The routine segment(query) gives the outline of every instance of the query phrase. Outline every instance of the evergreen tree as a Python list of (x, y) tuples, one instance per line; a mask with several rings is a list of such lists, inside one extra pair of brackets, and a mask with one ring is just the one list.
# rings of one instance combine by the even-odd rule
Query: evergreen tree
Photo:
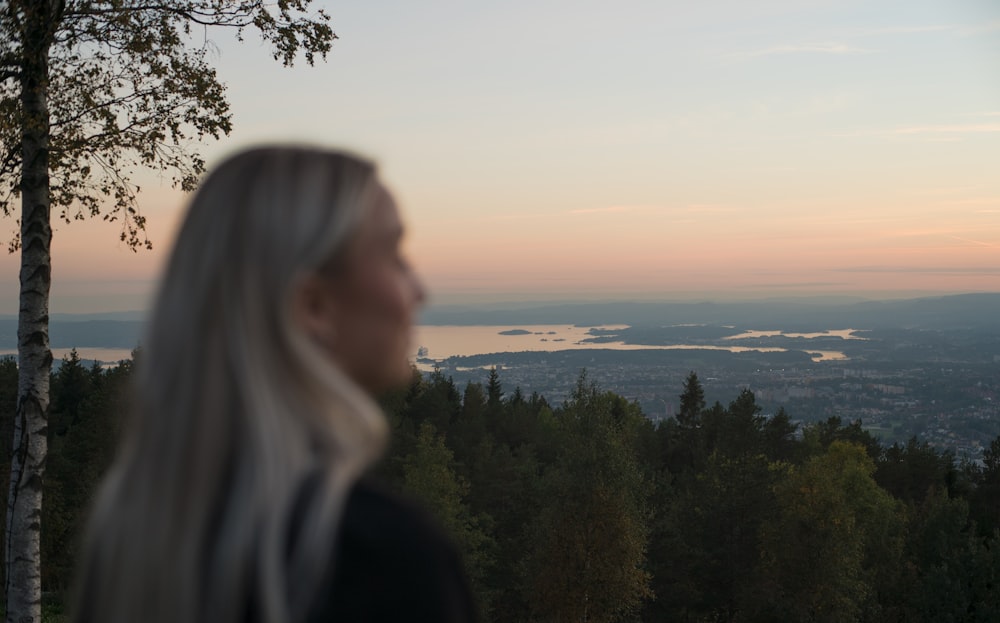
[(694, 479), (679, 486), (670, 504), (660, 538), (664, 540), (655, 550), (669, 552), (669, 559), (660, 562), (660, 575), (654, 583), (658, 602), (663, 601), (661, 612), (666, 619), (715, 620), (738, 620), (750, 610), (758, 589), (757, 568), (760, 557), (760, 531), (762, 526), (773, 520), (775, 509), (773, 486), (781, 476), (780, 467), (772, 466), (762, 454), (729, 457), (714, 451)]
[(512, 449), (502, 444), (480, 445), (481, 451), (469, 471), (470, 488), (467, 499), (470, 508), (475, 515), (483, 519), (483, 525), (491, 527), (491, 536), (495, 543), (495, 557), (484, 583), (493, 600), (489, 607), (495, 621), (516, 621), (528, 619), (530, 613), (525, 595), (525, 579), (531, 544), (531, 529), (540, 517), (544, 494), (540, 477), (541, 467), (529, 445)]
[(404, 486), (407, 491), (422, 500), (456, 541), (464, 555), (467, 569), (481, 609), (486, 610), (492, 597), (485, 582), (494, 558), (494, 543), (487, 533), (488, 527), (481, 526), (481, 517), (475, 516), (465, 502), (469, 489), (469, 483), (456, 473), (453, 454), (429, 420), (421, 424), (414, 453), (405, 458), (403, 465)]
[(64, 357), (58, 370), (53, 376), (51, 387), (51, 408), (49, 418), (49, 438), (65, 435), (69, 428), (79, 423), (81, 409), (85, 400), (89, 396), (95, 377), (99, 378), (99, 368), (96, 375), (92, 374), (85, 369), (78, 355), (76, 349), (72, 349), (68, 356)]
[(896, 443), (884, 450), (878, 459), (875, 477), (877, 482), (894, 496), (912, 506), (921, 504), (926, 497), (939, 490), (950, 491), (957, 478), (954, 457), (949, 453), (940, 453), (926, 442), (921, 443), (913, 436), (903, 445)]
[(80, 537), (90, 505), (106, 470), (110, 467), (117, 449), (123, 418), (127, 410), (127, 394), (132, 372), (132, 362), (121, 362), (113, 368), (105, 369), (95, 362), (90, 368), (84, 368), (74, 350), (63, 362), (53, 379), (53, 405), (52, 422), (59, 424), (50, 428), (50, 445), (49, 462), (44, 489), (47, 502), (42, 513), (42, 551), (43, 588), (47, 591), (64, 591), (71, 583)]
[(913, 510), (906, 544), (908, 577), (904, 586), (907, 620), (920, 621), (985, 621), (1000, 614), (994, 581), (997, 577), (996, 558), (997, 541), (985, 541), (969, 528), (969, 508), (965, 500), (950, 497), (941, 488), (931, 490)]
[(492, 443), (488, 438), (486, 407), (486, 398), (481, 384), (469, 382), (464, 391), (460, 410), (448, 433), (449, 446), (454, 452), (458, 462), (464, 465), (469, 465), (478, 459), (478, 456)]
[(784, 408), (780, 407), (777, 412), (764, 423), (761, 433), (764, 454), (773, 461), (795, 462), (798, 458), (800, 445), (795, 437), (798, 430), (798, 425), (792, 423)]
[[(0, 443), (5, 444), (1, 448), (9, 448), (13, 446), (14, 417), (18, 392), (18, 372), (16, 358), (11, 356), (0, 356)], [(9, 488), (9, 461), (1, 461), (0, 466), (0, 484)], [(6, 536), (6, 523), (0, 526), (0, 536)], [(5, 580), (5, 569), (0, 566), (0, 579)]]
[(436, 430), (443, 431), (450, 430), (453, 423), (458, 418), (462, 408), (461, 396), (451, 377), (445, 377), (441, 371), (436, 369), (428, 378), (410, 402), (407, 416), (418, 428), (425, 421), (431, 422)]
[(764, 453), (763, 440), (762, 434), (766, 418), (760, 415), (761, 407), (757, 405), (753, 392), (748, 389), (743, 389), (735, 400), (731, 402), (718, 429), (715, 449), (726, 456), (733, 457)]
[(680, 401), (678, 413), (676, 419), (682, 428), (697, 428), (701, 421), (701, 414), (705, 407), (704, 391), (696, 373), (692, 370), (684, 381), (683, 392), (679, 397)]
[(492, 409), (496, 409), (501, 405), (503, 398), (503, 394), (502, 387), (496, 367), (495, 366), (490, 369), (487, 385), (487, 405)]
[(871, 433), (863, 428), (861, 420), (855, 420), (846, 425), (839, 416), (832, 416), (825, 420), (820, 421), (805, 427), (803, 431), (806, 452), (810, 455), (822, 454), (835, 441), (845, 441), (862, 446), (873, 460), (878, 459), (882, 452), (881, 444)]
[(972, 519), (976, 522), (980, 534), (985, 537), (993, 536), (1000, 528), (1000, 435), (983, 451), (983, 463), (981, 467), (973, 471), (973, 476), (975, 487), (970, 500), (970, 511)]
[(375, 467), (374, 471), (382, 480), (398, 489), (402, 489), (403, 477), (403, 458), (414, 451), (419, 425), (411, 412), (413, 404), (427, 387), (420, 371), (413, 367), (410, 384), (405, 387), (386, 392), (379, 396), (379, 402), (385, 413), (390, 431), (390, 440), (385, 454)]

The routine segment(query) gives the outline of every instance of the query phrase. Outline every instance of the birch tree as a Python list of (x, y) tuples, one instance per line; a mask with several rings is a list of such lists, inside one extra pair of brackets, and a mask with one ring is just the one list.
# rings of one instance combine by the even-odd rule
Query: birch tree
[(139, 169), (153, 169), (181, 189), (192, 190), (206, 165), (195, 147), (202, 140), (230, 133), (231, 119), (224, 87), (208, 60), (214, 48), (209, 37), (218, 28), (234, 30), (238, 38), (253, 32), (271, 47), (275, 59), (287, 66), (302, 58), (310, 64), (327, 54), (335, 37), (325, 13), (310, 6), (311, 0), (95, 0), (7, 0), (0, 5), (0, 208), (6, 215), (17, 214), (20, 227), (9, 247), (21, 255), (18, 342), (19, 379), (4, 541), (7, 622), (40, 621), (41, 584), (39, 543), (51, 362), (48, 332), (52, 217), (67, 221), (96, 217), (115, 223), (120, 241), (134, 250), (150, 246), (136, 198), (141, 189), (135, 180)]

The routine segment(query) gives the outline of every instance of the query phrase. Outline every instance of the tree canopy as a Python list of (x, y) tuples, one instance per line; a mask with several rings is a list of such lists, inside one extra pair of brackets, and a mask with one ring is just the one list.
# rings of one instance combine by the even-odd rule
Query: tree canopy
[[(513, 391), (491, 409), (486, 406), (488, 377), (459, 391), (451, 379), (440, 373), (415, 375), (410, 385), (383, 399), (393, 431), (391, 449), (378, 470), (389, 486), (422, 498), (462, 550), (484, 620), (497, 621), (803, 621), (995, 621), (1000, 611), (998, 521), (986, 496), (996, 489), (991, 465), (958, 467), (948, 455), (916, 442), (887, 447), (859, 438), (860, 424), (827, 419), (806, 425), (801, 438), (786, 414), (761, 415), (750, 392), (742, 392), (726, 407), (716, 404), (702, 413), (715, 431), (685, 429), (671, 419), (654, 426), (634, 403), (580, 379), (570, 397), (556, 408), (536, 394), (527, 399)], [(51, 454), (45, 484), (42, 554), (46, 595), (58, 596), (69, 583), (86, 503), (114, 451), (124, 389), (134, 368), (127, 361), (112, 368), (86, 366), (72, 353), (52, 376)], [(11, 404), (17, 381), (11, 359), (0, 359), (0, 404)], [(0, 435), (7, 435), (12, 424), (0, 409)], [(689, 443), (688, 461), (677, 461), (677, 447)], [(747, 438), (741, 445), (730, 442), (740, 432)]]
[[(41, 2), (15, 1), (6, 3), (0, 16), (0, 127), (3, 151), (0, 155), (0, 209), (12, 215), (20, 188), (25, 111), (22, 100), (32, 55), (44, 53), (38, 45), (48, 43), (47, 108), (49, 119), (48, 146), (51, 202), (65, 222), (95, 215), (121, 224), (120, 239), (132, 248), (151, 245), (143, 233), (145, 222), (138, 208), (136, 174), (142, 168), (160, 172), (174, 185), (187, 190), (193, 189), (206, 165), (196, 148), (199, 140), (227, 135), (233, 126), (224, 87), (210, 61), (217, 48), (209, 37), (212, 27), (232, 28), (241, 39), (247, 31), (254, 31), (272, 47), (274, 59), (290, 66), (301, 56), (309, 65), (326, 55), (336, 37), (323, 10), (310, 10), (310, 0), (279, 1), (188, 0), (163, 3), (128, 0), (72, 0)], [(43, 7), (47, 7), (38, 33), (29, 29)]]

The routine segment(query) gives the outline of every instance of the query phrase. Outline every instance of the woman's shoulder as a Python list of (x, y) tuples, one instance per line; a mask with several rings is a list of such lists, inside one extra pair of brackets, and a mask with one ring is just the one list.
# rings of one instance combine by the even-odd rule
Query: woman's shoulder
[(470, 590), (456, 547), (426, 510), (417, 503), (368, 479), (355, 484), (346, 502), (333, 555), (333, 568), (327, 584), (321, 591), (319, 605), (309, 622), (334, 621), (434, 621), (463, 623), (475, 620)]

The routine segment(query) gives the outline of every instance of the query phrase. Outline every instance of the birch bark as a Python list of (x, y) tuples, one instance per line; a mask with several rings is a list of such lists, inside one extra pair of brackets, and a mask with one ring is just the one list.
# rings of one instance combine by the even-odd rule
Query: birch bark
[(62, 6), (59, 0), (24, 3), (22, 14), (22, 39), (24, 52), (20, 69), (22, 117), (21, 124), (21, 254), (18, 341), (19, 383), (13, 442), (5, 537), (6, 619), (7, 623), (32, 623), (41, 621), (40, 539), (43, 477), (47, 452), (47, 418), (49, 399), (49, 383), (52, 360), (48, 334), (48, 303), (51, 278), (50, 249), (51, 242), (49, 165), (48, 60), (54, 26)]

